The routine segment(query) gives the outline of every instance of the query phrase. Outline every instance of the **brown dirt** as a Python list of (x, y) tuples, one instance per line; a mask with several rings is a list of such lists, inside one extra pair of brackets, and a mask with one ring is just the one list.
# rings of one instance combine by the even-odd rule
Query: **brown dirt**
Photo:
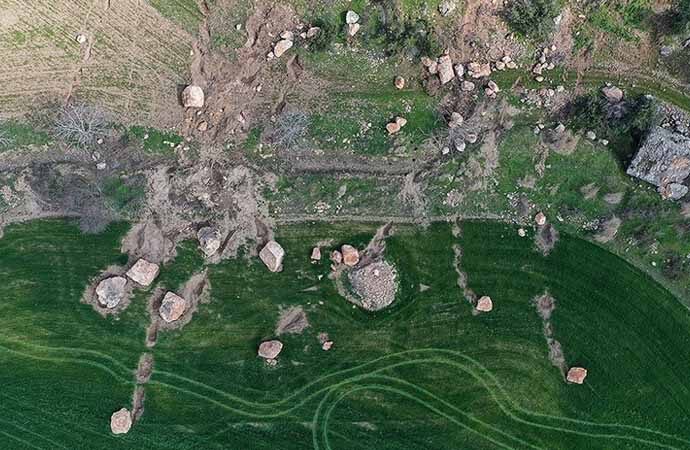
[(278, 321), (276, 325), (275, 334), (277, 336), (284, 334), (301, 334), (309, 325), (307, 315), (301, 306), (284, 309), (281, 313)]
[(467, 285), (467, 275), (461, 268), (462, 254), (462, 250), (459, 245), (455, 244), (453, 247), (454, 257), (454, 261), (453, 265), (455, 270), (457, 274), (457, 285), (461, 288), (464, 297), (473, 307), (473, 309), (476, 305), (478, 297)]
[(600, 189), (595, 183), (590, 183), (586, 185), (585, 185), (580, 188), (580, 192), (582, 193), (584, 198), (587, 200), (591, 200), (597, 197), (598, 194)]
[(533, 302), (539, 315), (542, 319), (543, 323), (543, 331), (549, 352), (548, 357), (551, 364), (558, 368), (565, 379), (567, 367), (563, 350), (561, 343), (553, 337), (554, 331), (551, 319), (552, 314), (556, 306), (556, 301), (547, 291), (545, 293), (534, 298)]
[(559, 238), (559, 233), (552, 224), (549, 223), (544, 226), (538, 228), (534, 238), (537, 249), (545, 256), (546, 256), (552, 251), (556, 244)]
[(162, 228), (153, 220), (147, 220), (133, 226), (122, 241), (121, 251), (129, 255), (132, 260), (143, 258), (151, 262), (159, 264), (170, 261), (175, 258), (176, 252), (175, 245), (173, 241), (164, 235)]
[(115, 276), (120, 276), (125, 277), (126, 267), (113, 265), (108, 267), (96, 277), (92, 278), (90, 282), (85, 289), (80, 300), (82, 303), (91, 305), (94, 310), (102, 316), (106, 317), (110, 315), (117, 315), (125, 310), (130, 304), (133, 297), (134, 283), (129, 279), (125, 288), (126, 292), (125, 296), (115, 308), (106, 308), (101, 306), (96, 295), (96, 289), (98, 285), (102, 280)]
[(364, 267), (374, 262), (382, 259), (386, 247), (385, 240), (392, 235), (393, 231), (392, 223), (389, 222), (378, 228), (374, 236), (370, 241), (365, 249), (361, 252), (360, 257), (359, 267)]
[(132, 414), (133, 423), (135, 423), (140, 419), (144, 412), (145, 388), (141, 385), (135, 387), (133, 394), (132, 401), (131, 415)]
[(139, 384), (145, 384), (149, 381), (152, 374), (153, 368), (154, 359), (153, 354), (149, 353), (143, 353), (140, 357), (137, 370), (135, 376), (136, 382)]
[(556, 307), (556, 303), (555, 299), (551, 296), (547, 292), (540, 296), (535, 297), (533, 301), (541, 318), (545, 321), (549, 321), (553, 312)]
[(600, 230), (594, 237), (595, 240), (600, 243), (608, 243), (614, 239), (622, 223), (621, 219), (615, 216), (603, 222), (600, 226)]

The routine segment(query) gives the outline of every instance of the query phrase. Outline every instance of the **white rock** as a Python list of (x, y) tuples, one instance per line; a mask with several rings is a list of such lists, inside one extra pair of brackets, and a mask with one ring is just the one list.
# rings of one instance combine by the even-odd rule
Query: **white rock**
[(87, 42), (87, 36), (81, 33), (80, 33), (76, 35), (75, 39), (79, 44), (83, 44)]
[(358, 14), (356, 12), (349, 10), (351, 11), (347, 11), (346, 16), (346, 23), (349, 24), (354, 24), (358, 22), (360, 18)]
[(126, 278), (119, 276), (114, 276), (103, 280), (99, 283), (96, 289), (96, 293), (98, 301), (101, 305), (107, 308), (114, 308), (124, 299), (125, 293), (125, 287), (127, 282)]
[(356, 266), (359, 261), (359, 253), (357, 249), (350, 245), (346, 244), (341, 247), (341, 251), (343, 259), (344, 264), (351, 267)]
[(292, 40), (282, 39), (275, 44), (273, 51), (274, 55), (279, 58), (280, 57), (288, 50), (294, 45)]
[(197, 233), (197, 237), (199, 244), (200, 248), (207, 258), (213, 255), (217, 252), (221, 245), (221, 239), (220, 232), (216, 228), (212, 227), (202, 227)]
[(307, 39), (308, 38), (312, 38), (316, 36), (320, 33), (321, 29), (320, 27), (313, 27), (309, 28), (306, 34)]
[(535, 222), (538, 226), (542, 226), (546, 224), (547, 220), (547, 219), (544, 213), (540, 212), (538, 213), (537, 213), (534, 220), (535, 220)]
[(440, 14), (445, 17), (456, 9), (456, 2), (453, 0), (444, 0), (439, 4), (438, 9)]
[(200, 108), (204, 106), (205, 101), (205, 97), (203, 89), (199, 86), (193, 85), (189, 85), (183, 90), (182, 95), (182, 100), (184, 107), (191, 108)]
[(482, 296), (478, 301), (476, 307), (477, 311), (484, 312), (491, 312), (493, 308), (493, 305), (491, 297), (487, 296)]
[(311, 255), (310, 257), (312, 261), (317, 261), (321, 259), (321, 251), (319, 247), (314, 247), (312, 250)]
[(293, 41), (291, 40), (294, 40), (294, 33), (291, 31), (283, 31), (280, 35), (281, 39)]

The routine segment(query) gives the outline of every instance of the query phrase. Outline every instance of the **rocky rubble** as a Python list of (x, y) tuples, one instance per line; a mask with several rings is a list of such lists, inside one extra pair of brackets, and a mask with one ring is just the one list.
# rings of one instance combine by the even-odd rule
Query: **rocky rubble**
[(659, 127), (655, 127), (649, 133), (627, 170), (628, 174), (657, 186), (663, 198), (676, 200), (685, 196), (688, 192), (688, 188), (684, 183), (690, 174), (690, 139), (672, 131)]
[(357, 296), (360, 304), (363, 308), (369, 311), (377, 311), (383, 309), (392, 304), (395, 299), (397, 288), (397, 274), (393, 266), (384, 261), (376, 261), (364, 267), (354, 270), (348, 274), (351, 285), (354, 292)]

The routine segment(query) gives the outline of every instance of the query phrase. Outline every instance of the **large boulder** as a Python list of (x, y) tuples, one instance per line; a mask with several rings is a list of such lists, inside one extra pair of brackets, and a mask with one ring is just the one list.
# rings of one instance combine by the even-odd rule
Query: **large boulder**
[(487, 296), (482, 296), (478, 301), (476, 307), (477, 310), (481, 312), (491, 312), (493, 308), (493, 305), (491, 297)]
[(127, 409), (123, 408), (118, 411), (114, 412), (111, 416), (111, 420), (110, 424), (112, 433), (115, 434), (126, 434), (130, 429), (132, 425), (132, 415)]
[(275, 44), (273, 52), (275, 56), (276, 57), (280, 57), (288, 50), (293, 47), (293, 41), (288, 39), (282, 39)]
[(182, 102), (185, 107), (190, 108), (200, 108), (204, 106), (205, 98), (203, 89), (199, 86), (193, 85), (189, 85), (183, 90), (182, 95)]
[(269, 340), (261, 343), (258, 350), (258, 356), (265, 359), (270, 360), (275, 359), (279, 355), (282, 350), (283, 346), (282, 342), (278, 340)]
[(272, 240), (267, 243), (260, 252), (259, 256), (262, 261), (267, 267), (271, 272), (280, 272), (282, 269), (282, 264), (285, 253), (281, 245), (276, 242)]
[(203, 227), (197, 232), (197, 236), (199, 243), (200, 248), (207, 258), (213, 255), (217, 252), (221, 245), (221, 239), (220, 232), (216, 228), (212, 227)]
[(97, 285), (96, 292), (97, 298), (100, 305), (110, 309), (111, 308), (115, 308), (124, 298), (126, 294), (125, 288), (127, 282), (126, 278), (119, 276), (114, 276), (103, 280)]
[(127, 271), (126, 275), (135, 282), (145, 287), (151, 284), (159, 274), (159, 266), (146, 260), (141, 258)]
[(176, 321), (183, 315), (186, 310), (188, 305), (185, 299), (172, 292), (167, 292), (163, 300), (159, 309), (159, 315), (165, 322), (170, 323)]
[(451, 81), (455, 77), (455, 73), (453, 67), (451, 57), (448, 55), (443, 55), (438, 59), (438, 63), (437, 68), (439, 79), (441, 84), (445, 84)]
[(579, 384), (583, 384), (584, 381), (587, 376), (587, 369), (580, 367), (571, 367), (568, 371), (566, 379), (569, 383)]
[(686, 195), (688, 191), (684, 183), (690, 174), (690, 139), (682, 135), (660, 127), (654, 127), (649, 133), (627, 170), (628, 175), (641, 179), (658, 187), (660, 192), (664, 198), (673, 199), (678, 199)]
[(346, 244), (341, 247), (341, 251), (344, 264), (351, 267), (355, 266), (359, 261), (360, 257), (357, 249), (350, 245)]

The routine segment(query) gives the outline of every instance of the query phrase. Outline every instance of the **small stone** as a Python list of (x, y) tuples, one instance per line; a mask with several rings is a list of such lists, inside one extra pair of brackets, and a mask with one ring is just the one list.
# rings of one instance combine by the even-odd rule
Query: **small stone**
[(179, 319), (184, 313), (187, 308), (187, 301), (183, 298), (172, 292), (167, 292), (163, 300), (159, 309), (159, 315), (165, 322), (170, 323)]
[(517, 63), (511, 61), (507, 63), (506, 64), (506, 68), (509, 69), (513, 69), (513, 70), (518, 68)]
[(219, 249), (221, 245), (221, 239), (220, 232), (216, 228), (212, 227), (202, 227), (197, 233), (197, 238), (199, 242), (199, 246), (202, 251), (207, 258), (215, 254)]
[(354, 24), (358, 22), (360, 18), (358, 14), (356, 12), (349, 10), (351, 11), (347, 11), (346, 16), (346, 23), (349, 24)]
[(99, 162), (101, 163), (97, 163), (96, 166), (97, 170), (105, 170), (107, 168), (107, 164), (104, 162)]
[(525, 237), (526, 235), (526, 230), (523, 228), (519, 228), (518, 231), (518, 235), (521, 237)]
[(203, 132), (207, 130), (208, 128), (208, 123), (205, 121), (203, 121), (198, 124), (197, 129), (198, 131)]
[(258, 356), (267, 360), (273, 360), (279, 355), (283, 348), (283, 343), (278, 340), (269, 340), (261, 343), (258, 350)]
[(314, 247), (312, 250), (311, 255), (310, 257), (312, 261), (317, 261), (321, 260), (321, 251), (319, 247)]
[(327, 351), (329, 351), (332, 347), (334, 343), (334, 342), (329, 340), (329, 341), (324, 342), (322, 345), (322, 350)]
[(464, 71), (465, 73), (464, 67), (462, 64), (458, 63), (459, 64), (455, 64), (453, 68), (454, 68), (455, 73), (458, 78), (462, 78), (464, 75)]
[(392, 135), (400, 131), (400, 125), (396, 122), (391, 122), (386, 125), (386, 130), (388, 131), (389, 135)]
[(468, 66), (468, 72), (471, 77), (476, 79), (490, 76), (491, 72), (491, 67), (489, 63), (485, 63), (471, 62)]
[(595, 141), (597, 137), (595, 132), (591, 131), (587, 131), (586, 134), (587, 139), (592, 140), (590, 141)]
[(487, 296), (482, 296), (478, 301), (476, 307), (477, 311), (484, 312), (491, 312), (493, 308), (493, 303), (491, 297)]
[(125, 298), (125, 288), (127, 281), (124, 277), (118, 276), (114, 276), (103, 280), (99, 283), (96, 289), (96, 294), (100, 305), (110, 309), (110, 308), (114, 308)]
[(348, 266), (353, 267), (357, 265), (359, 261), (359, 253), (357, 249), (351, 245), (345, 244), (341, 248), (343, 263)]
[(478, 135), (474, 133), (468, 133), (465, 137), (465, 138), (468, 143), (472, 144), (476, 143), (478, 139)]
[(394, 80), (394, 84), (395, 86), (398, 90), (402, 90), (405, 86), (405, 79), (401, 76), (396, 76)]
[(496, 93), (500, 92), (500, 88), (498, 86), (494, 81), (490, 80), (488, 83), (488, 88), (492, 90), (492, 91)]
[(283, 31), (280, 35), (281, 39), (293, 41), (291, 40), (294, 40), (294, 33), (291, 31)]
[(429, 67), (435, 62), (429, 58), (430, 57), (425, 56), (421, 58), (421, 62), (423, 66), (428, 68)]
[(440, 14), (445, 17), (456, 9), (456, 4), (454, 0), (444, 0), (439, 4), (438, 9)]
[(271, 240), (263, 247), (258, 256), (271, 272), (278, 272), (282, 271), (282, 264), (285, 253), (281, 245), (275, 241)]
[(309, 28), (306, 34), (306, 37), (310, 39), (315, 37), (320, 33), (321, 29), (320, 27), (312, 27), (310, 28)]
[(83, 44), (87, 42), (87, 36), (81, 33), (80, 33), (75, 36), (76, 43), (77, 41), (79, 44)]
[(183, 106), (187, 108), (200, 108), (204, 106), (205, 96), (203, 90), (200, 86), (193, 85), (189, 85), (183, 90), (182, 94), (182, 98)]
[(662, 46), (660, 49), (660, 55), (663, 57), (667, 57), (671, 56), (673, 52), (673, 48), (669, 46)]
[(361, 27), (359, 23), (351, 23), (353, 24), (348, 24), (348, 35), (352, 37), (353, 36), (355, 36), (360, 29), (360, 27)]
[(159, 266), (146, 260), (141, 257), (126, 273), (127, 277), (128, 277), (137, 283), (143, 286), (149, 286), (158, 275), (159, 273)]
[(506, 66), (506, 64), (501, 61), (499, 61), (495, 63), (495, 65), (497, 70), (501, 71), (505, 70)]
[(395, 123), (397, 123), (401, 129), (403, 127), (407, 124), (407, 119), (399, 116), (395, 118)]
[(566, 128), (564, 124), (560, 123), (554, 128), (554, 130), (555, 132), (561, 134), (564, 132), (565, 132)]
[(534, 78), (536, 79), (535, 80), (540, 83), (544, 81), (545, 78), (542, 76), (538, 76)]
[(578, 384), (583, 384), (587, 376), (587, 369), (580, 367), (571, 367), (568, 371), (566, 378), (569, 383)]
[(536, 224), (539, 226), (543, 226), (546, 224), (547, 220), (547, 219), (544, 213), (540, 212), (536, 214), (534, 219)]
[(463, 81), (461, 85), (461, 90), (465, 92), (469, 92), (474, 90), (475, 89), (475, 85), (473, 82), (467, 81)]
[(512, 58), (508, 55), (506, 55), (502, 57), (501, 62), (502, 62), (507, 65), (508, 64), (511, 62), (512, 62)]
[(282, 39), (275, 44), (273, 52), (275, 56), (279, 58), (280, 57), (288, 50), (293, 47), (293, 42), (292, 40)]
[(115, 434), (125, 434), (131, 429), (132, 423), (132, 417), (130, 412), (126, 408), (122, 408), (111, 415), (111, 420), (110, 424), (112, 433)]
[(428, 68), (429, 73), (433, 75), (438, 73), (438, 63), (435, 61), (434, 60)]
[(622, 90), (615, 86), (607, 86), (602, 88), (602, 92), (606, 98), (609, 103), (616, 103), (620, 102), (623, 98), (624, 94)]

